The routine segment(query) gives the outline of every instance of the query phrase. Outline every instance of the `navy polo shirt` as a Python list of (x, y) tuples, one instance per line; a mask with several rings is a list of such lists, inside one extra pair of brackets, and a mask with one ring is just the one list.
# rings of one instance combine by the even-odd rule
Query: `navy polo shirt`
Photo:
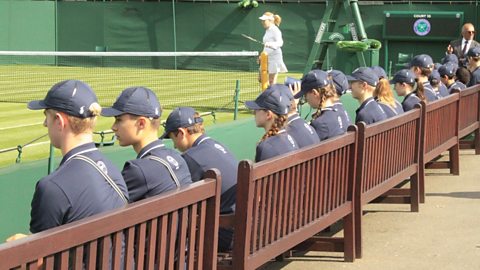
[(314, 128), (317, 134), (321, 141), (343, 134), (345, 131), (343, 124), (342, 118), (339, 112), (335, 110), (333, 106), (322, 108), (320, 116), (313, 120), (312, 120), (311, 124)]
[(281, 130), (277, 135), (269, 137), (263, 141), (258, 144), (256, 148), (256, 152), (255, 161), (258, 162), (264, 160), (293, 151), (299, 149), (298, 145), (295, 141), (292, 136), (287, 133), (286, 130)]
[(192, 183), (191, 178), (186, 162), (177, 151), (167, 148), (161, 140), (156, 140), (143, 148), (137, 155), (137, 159), (128, 161), (125, 164), (122, 173), (127, 185), (131, 203), (133, 202), (160, 194), (161, 193), (178, 188), (167, 168), (159, 162), (148, 158), (148, 156), (155, 156), (167, 161), (175, 174), (181, 186)]
[(345, 133), (347, 130), (349, 125), (350, 126), (352, 124), (348, 114), (345, 108), (341, 102), (338, 102), (334, 103), (333, 107), (339, 114), (341, 118), (342, 122), (342, 127)]
[(294, 114), (288, 117), (288, 121), (286, 129), (287, 133), (290, 134), (297, 143), (299, 148), (301, 148), (315, 144), (320, 142), (319, 138), (313, 128), (303, 119), (297, 114)]
[(387, 119), (387, 115), (374, 99), (373, 97), (372, 97), (365, 100), (356, 111), (356, 123), (359, 123), (361, 121), (365, 122), (367, 125)]
[(88, 143), (79, 146), (69, 151), (63, 158), (57, 170), (40, 180), (36, 186), (31, 205), (31, 211), (30, 232), (36, 233), (106, 211), (118, 208), (124, 206), (124, 202), (118, 194), (100, 173), (100, 172), (87, 162), (82, 160), (74, 159), (75, 156), (82, 155), (91, 159), (115, 182), (128, 200), (128, 194), (126, 185), (119, 170), (95, 147), (94, 143)]
[(439, 97), (435, 91), (434, 90), (429, 81), (423, 83), (425, 97), (427, 101), (431, 102), (439, 99)]
[(438, 86), (439, 92), (438, 90), (438, 94), (442, 97), (445, 97), (449, 95), (451, 93), (447, 90), (449, 89), (442, 83), (441, 82)]
[(455, 82), (448, 86), (447, 85), (448, 89), (448, 91), (451, 95), (453, 91), (454, 90), (461, 90), (459, 91), (466, 89), (466, 85), (459, 81), (455, 81)]
[(230, 213), (234, 211), (236, 199), (236, 187), (237, 179), (238, 161), (230, 151), (225, 146), (214, 140), (204, 134), (195, 140), (191, 148), (184, 152), (182, 155), (187, 164), (192, 177), (193, 182), (198, 181), (204, 178), (204, 174), (210, 169), (215, 168), (220, 171), (222, 180), (221, 194), (221, 200), (220, 213)]
[(402, 103), (403, 110), (406, 112), (411, 110), (414, 109), (415, 105), (420, 103), (421, 100), (420, 99), (416, 94), (415, 92), (410, 92), (412, 93), (407, 94), (404, 99)]
[(378, 105), (380, 106), (387, 116), (387, 118), (390, 118), (398, 115), (403, 113), (404, 111), (402, 104), (400, 104), (396, 99), (395, 102), (396, 107), (393, 107), (388, 104), (381, 102), (377, 100)]
[(480, 84), (480, 68), (478, 67), (472, 72), (471, 73), (471, 78), (468, 86), (473, 86), (479, 84)]

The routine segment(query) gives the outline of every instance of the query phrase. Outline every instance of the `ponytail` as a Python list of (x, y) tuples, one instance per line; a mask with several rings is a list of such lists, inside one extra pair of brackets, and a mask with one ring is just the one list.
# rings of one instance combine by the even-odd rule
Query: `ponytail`
[(395, 109), (397, 105), (395, 102), (395, 98), (394, 98), (392, 90), (388, 81), (384, 78), (382, 78), (378, 82), (374, 91), (374, 95), (380, 103), (381, 102), (387, 104)]
[(426, 100), (425, 96), (423, 83), (419, 82), (418, 78), (415, 79), (414, 89), (413, 89), (416, 94), (419, 98), (420, 100), (424, 101)]
[(268, 138), (274, 136), (278, 134), (281, 129), (283, 129), (287, 121), (287, 115), (278, 115), (272, 112), (274, 119), (274, 121), (272, 125), (269, 130), (265, 133), (261, 139), (261, 141), (263, 141)]
[(275, 14), (274, 17), (274, 24), (278, 27), (280, 26), (282, 19), (278, 14)]

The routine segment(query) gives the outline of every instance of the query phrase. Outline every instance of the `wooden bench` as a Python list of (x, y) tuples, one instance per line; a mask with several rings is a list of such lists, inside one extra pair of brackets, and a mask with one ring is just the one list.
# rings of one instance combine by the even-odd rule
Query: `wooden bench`
[[(455, 93), (444, 98), (427, 104), (423, 101), (421, 102), (424, 107), (422, 119), (424, 135), (424, 163), (426, 168), (442, 169), (449, 168), (451, 174), (459, 175), (459, 99), (459, 94)], [(420, 182), (420, 202), (425, 202), (424, 177), (424, 168), (422, 167)], [(449, 161), (438, 161), (438, 156), (449, 150)]]
[[(420, 167), (423, 167), (421, 146), (422, 132), (422, 110), (418, 104), (417, 108), (398, 116), (368, 126), (363, 122), (358, 123), (358, 152), (355, 189), (355, 234), (356, 254), (357, 258), (362, 258), (362, 206), (370, 202), (393, 203), (409, 203), (411, 212), (419, 212), (419, 181)], [(410, 188), (396, 188), (409, 178)]]
[(209, 170), (206, 179), (192, 184), (177, 191), (169, 192), (131, 204), (124, 208), (114, 210), (41, 232), (22, 239), (0, 245), (0, 269), (36, 269), (37, 261), (43, 261), (44, 269), (130, 269), (134, 266), (138, 269), (152, 269), (157, 266), (161, 269), (216, 269), (218, 230), (218, 222), (221, 182), (217, 173)]
[(480, 84), (461, 91), (455, 91), (460, 94), (459, 109), (459, 138), (461, 139), (473, 133), (475, 138), (472, 140), (460, 140), (460, 149), (475, 149), (475, 154), (480, 156), (480, 101)]
[[(239, 165), (237, 188), (236, 211), (234, 215), (220, 217), (220, 226), (234, 229), (233, 249), (229, 258), (219, 260), (219, 269), (255, 269), (307, 240), (310, 240), (309, 250), (324, 250), (326, 246), (333, 251), (344, 251), (346, 261), (354, 261), (353, 184), (356, 162), (356, 127), (352, 126), (347, 134), (325, 141), (313, 146), (254, 164), (250, 161), (241, 161)], [(315, 236), (319, 232), (342, 219), (344, 223), (344, 238), (326, 238)]]

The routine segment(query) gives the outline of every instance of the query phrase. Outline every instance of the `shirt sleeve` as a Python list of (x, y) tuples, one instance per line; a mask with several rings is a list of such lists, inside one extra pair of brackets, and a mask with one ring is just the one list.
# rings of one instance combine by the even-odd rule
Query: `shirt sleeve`
[(36, 186), (31, 205), (31, 210), (30, 231), (33, 233), (37, 233), (67, 223), (66, 216), (71, 207), (70, 203), (63, 192), (54, 182), (46, 181), (39, 181)]
[(129, 202), (134, 202), (144, 198), (148, 191), (148, 187), (147, 185), (145, 176), (143, 172), (139, 167), (139, 166), (135, 164), (130, 162), (126, 162), (122, 171), (122, 174), (128, 189), (129, 197)]
[(329, 129), (327, 124), (320, 121), (314, 121), (310, 124), (312, 125), (321, 141), (322, 141), (328, 138), (329, 133)]
[(283, 40), (281, 31), (278, 28), (272, 31), (272, 37), (273, 41), (268, 41), (268, 43), (271, 48), (276, 50), (277, 49), (281, 48), (283, 45)]

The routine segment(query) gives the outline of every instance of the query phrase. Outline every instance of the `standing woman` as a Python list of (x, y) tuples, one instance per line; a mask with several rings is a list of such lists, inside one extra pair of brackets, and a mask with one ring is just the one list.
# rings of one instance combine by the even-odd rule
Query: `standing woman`
[(268, 56), (268, 62), (269, 84), (272, 85), (276, 83), (278, 73), (284, 73), (288, 72), (287, 68), (283, 61), (283, 57), (281, 48), (283, 44), (282, 34), (279, 28), (278, 28), (281, 22), (281, 18), (279, 15), (269, 12), (265, 12), (260, 18), (262, 25), (266, 30), (263, 37), (264, 51)]

